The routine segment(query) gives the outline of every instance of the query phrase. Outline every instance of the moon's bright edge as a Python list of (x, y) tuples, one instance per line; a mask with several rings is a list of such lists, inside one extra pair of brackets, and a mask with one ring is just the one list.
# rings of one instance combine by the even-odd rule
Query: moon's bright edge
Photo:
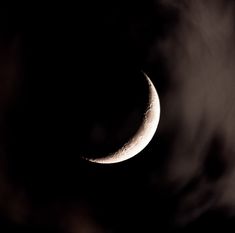
[(149, 143), (152, 139), (157, 129), (160, 117), (160, 104), (158, 95), (156, 90), (153, 84), (148, 76), (144, 73), (145, 76), (148, 83), (149, 91), (149, 98), (147, 107), (146, 111), (144, 115), (143, 121), (139, 128), (133, 137), (118, 150), (115, 152), (103, 157), (94, 159), (86, 158), (84, 155), (83, 158), (95, 163), (106, 164), (111, 164), (120, 162), (124, 161), (133, 157), (143, 150)]

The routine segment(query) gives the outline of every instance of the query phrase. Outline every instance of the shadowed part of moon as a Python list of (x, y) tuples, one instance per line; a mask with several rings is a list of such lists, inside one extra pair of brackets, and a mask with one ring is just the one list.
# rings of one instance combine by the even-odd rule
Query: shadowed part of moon
[(140, 152), (146, 147), (153, 137), (157, 128), (160, 116), (160, 107), (159, 98), (156, 90), (153, 84), (149, 78), (146, 74), (144, 74), (148, 83), (149, 95), (148, 105), (147, 106), (142, 123), (137, 131), (134, 136), (117, 151), (101, 158), (91, 159), (84, 156), (82, 157), (92, 162), (104, 164), (109, 164), (121, 162), (131, 158), (136, 155)]

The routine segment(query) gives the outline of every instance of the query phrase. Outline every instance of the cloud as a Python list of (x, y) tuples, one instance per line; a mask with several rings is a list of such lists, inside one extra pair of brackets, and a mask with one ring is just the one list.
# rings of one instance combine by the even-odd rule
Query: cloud
[[(175, 185), (177, 190), (184, 190), (196, 176), (201, 178), (186, 195), (185, 200), (180, 202), (179, 209), (184, 209), (189, 205), (196, 202), (191, 209), (191, 220), (197, 217), (214, 206), (222, 206), (225, 202), (233, 209), (235, 205), (234, 190), (235, 148), (234, 144), (235, 132), (235, 56), (234, 5), (233, 1), (203, 1), (160, 1), (164, 7), (173, 8), (178, 12), (178, 19), (176, 24), (162, 40), (157, 39), (150, 53), (150, 61), (154, 64), (156, 56), (160, 52), (166, 64), (167, 70), (167, 79), (168, 86), (166, 92), (161, 97), (162, 112), (161, 132), (176, 130), (174, 143), (172, 145), (165, 176), (165, 182)], [(210, 168), (215, 162), (214, 158), (210, 160), (211, 165), (205, 165), (208, 156), (212, 153), (224, 162), (225, 170), (215, 178), (211, 178)], [(204, 205), (199, 205), (208, 187), (216, 198), (212, 204), (209, 197)], [(211, 149), (215, 146), (216, 139), (220, 145), (217, 152)]]

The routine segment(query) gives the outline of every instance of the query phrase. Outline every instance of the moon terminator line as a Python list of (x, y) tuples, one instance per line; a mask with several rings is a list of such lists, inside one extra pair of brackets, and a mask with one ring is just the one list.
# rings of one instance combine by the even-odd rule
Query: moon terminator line
[(145, 76), (148, 83), (149, 94), (149, 98), (147, 107), (142, 123), (137, 131), (133, 137), (118, 150), (115, 152), (103, 157), (93, 159), (83, 156), (83, 158), (91, 162), (103, 164), (109, 164), (116, 163), (124, 161), (133, 157), (143, 150), (149, 143), (152, 139), (155, 133), (158, 126), (160, 115), (160, 104), (158, 95), (156, 90), (153, 84), (147, 75), (144, 72), (144, 76)]

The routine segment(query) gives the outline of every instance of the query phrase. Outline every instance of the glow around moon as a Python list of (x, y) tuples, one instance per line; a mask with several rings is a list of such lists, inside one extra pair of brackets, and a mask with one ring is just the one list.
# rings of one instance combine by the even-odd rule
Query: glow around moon
[(147, 75), (144, 73), (145, 76), (148, 83), (149, 91), (149, 99), (145, 114), (144, 115), (142, 123), (134, 136), (125, 144), (118, 150), (115, 152), (104, 157), (93, 159), (88, 158), (84, 157), (83, 158), (92, 162), (104, 164), (109, 164), (121, 162), (131, 158), (136, 155), (144, 149), (149, 143), (153, 137), (155, 133), (158, 126), (160, 115), (160, 104), (158, 95), (156, 90), (153, 84)]

